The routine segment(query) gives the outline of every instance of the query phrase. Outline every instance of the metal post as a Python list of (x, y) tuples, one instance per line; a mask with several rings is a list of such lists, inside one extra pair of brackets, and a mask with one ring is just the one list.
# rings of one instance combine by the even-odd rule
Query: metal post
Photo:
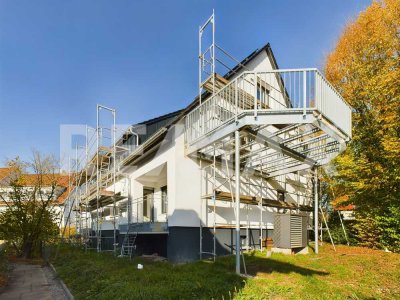
[(203, 208), (202, 189), (203, 189), (202, 180), (203, 173), (202, 166), (202, 161), (201, 158), (199, 163), (200, 165), (200, 202), (199, 221), (199, 248), (200, 246), (199, 257), (201, 261), (202, 259), (202, 216)]
[(306, 71), (303, 71), (303, 118), (307, 117), (306, 116), (306, 109), (307, 103), (306, 105), (307, 89), (307, 81), (306, 76), (307, 78), (306, 74), (307, 75)]
[(260, 250), (263, 251), (263, 243), (262, 245), (263, 239), (263, 205), (262, 207), (263, 201), (263, 162), (261, 159), (261, 183), (260, 200), (260, 211), (261, 209), (260, 216)]
[(214, 10), (213, 8), (212, 21), (212, 69), (213, 87), (213, 96), (215, 93), (215, 72), (216, 74), (215, 65), (215, 60), (216, 62), (215, 53), (215, 19)]
[(99, 175), (100, 177), (99, 162), (99, 152), (100, 140), (99, 142), (100, 137), (99, 118), (99, 112), (100, 108), (99, 104), (97, 104), (96, 123), (96, 207), (97, 211), (96, 226), (96, 234), (97, 252), (100, 252), (101, 238), (100, 240), (99, 232), (100, 228), (99, 227), (99, 206), (100, 188)]
[(340, 211), (338, 211), (338, 213), (341, 224), (345, 237), (348, 247), (350, 245), (346, 230), (345, 229), (344, 225)]
[(115, 109), (112, 110), (113, 120), (113, 126), (112, 131), (113, 139), (112, 137), (113, 149), (113, 156), (112, 154), (113, 160), (113, 226), (113, 240), (114, 238), (113, 247), (113, 251), (115, 256), (117, 255), (117, 251), (116, 224), (116, 113)]
[(201, 44), (202, 36), (202, 30), (200, 25), (199, 27), (199, 68), (198, 72), (199, 80), (199, 102), (201, 105), (202, 101), (202, 86), (201, 88), (202, 80), (202, 48), (202, 42)]
[(238, 86), (239, 82), (237, 77), (235, 80), (234, 89), (235, 87), (235, 121), (237, 125), (238, 119), (238, 110), (239, 112), (238, 105), (239, 105), (238, 100)]
[[(78, 146), (76, 143), (75, 156), (75, 196), (76, 202), (75, 200), (76, 205), (78, 205), (80, 204), (78, 198), (78, 170), (79, 172), (78, 165)], [(73, 213), (75, 220), (75, 234), (78, 234), (78, 223), (77, 216), (77, 211), (73, 206), (74, 213)]]
[[(327, 221), (323, 213), (323, 211), (321, 207), (320, 208), (321, 214), (327, 230), (328, 232), (328, 234), (330, 238), (331, 243), (335, 252), (336, 252), (336, 248), (334, 244), (333, 238), (332, 237), (328, 226)], [(322, 223), (322, 221), (320, 222)], [(322, 228), (322, 224), (321, 225)]]
[(213, 148), (213, 246), (214, 262), (216, 258), (216, 154), (215, 143), (213, 146), (214, 150)]
[(240, 133), (237, 129), (237, 131), (235, 131), (235, 174), (236, 184), (235, 188), (236, 208), (236, 273), (240, 275), (240, 254), (241, 250), (240, 229)]
[(316, 166), (314, 169), (314, 220), (315, 244), (315, 253), (317, 254), (319, 253), (318, 244), (318, 206), (319, 208), (318, 199), (318, 171)]
[(87, 170), (88, 158), (88, 127), (86, 124), (86, 129), (85, 134), (86, 132), (85, 143), (85, 234), (84, 236), (86, 237), (85, 242), (85, 252), (87, 251), (88, 243), (89, 238), (90, 234), (88, 226), (88, 174)]

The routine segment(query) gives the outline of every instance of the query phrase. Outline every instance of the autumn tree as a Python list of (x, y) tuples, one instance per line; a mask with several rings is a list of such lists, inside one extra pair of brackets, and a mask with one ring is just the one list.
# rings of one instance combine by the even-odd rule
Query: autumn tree
[(9, 175), (0, 184), (0, 200), (7, 205), (7, 209), (0, 214), (0, 238), (6, 240), (15, 250), (18, 255), (25, 258), (29, 258), (40, 253), (42, 243), (50, 240), (58, 235), (58, 228), (57, 223), (58, 213), (55, 209), (58, 207), (57, 198), (64, 190), (63, 185), (59, 182), (62, 178), (58, 173), (56, 160), (51, 156), (45, 156), (35, 151), (31, 162), (24, 162), (19, 159), (10, 160), (7, 164), (10, 170)]
[(335, 194), (346, 200), (344, 204), (355, 204), (356, 220), (355, 228), (360, 242), (368, 246), (388, 248), (395, 251), (400, 251), (400, 65), (400, 0), (388, 0), (379, 2), (374, 2), (351, 23), (346, 26), (333, 52), (328, 55), (325, 68), (326, 76), (353, 107), (353, 138), (347, 150), (334, 161), (335, 175), (331, 178)]

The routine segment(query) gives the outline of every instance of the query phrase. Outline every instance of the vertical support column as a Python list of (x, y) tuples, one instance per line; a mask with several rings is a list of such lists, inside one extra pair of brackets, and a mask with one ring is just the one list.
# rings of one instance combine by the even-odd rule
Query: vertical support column
[(318, 244), (318, 210), (319, 206), (318, 201), (318, 171), (317, 167), (314, 167), (314, 226), (315, 238), (314, 236), (315, 242), (315, 253), (317, 254), (319, 253)]
[(307, 117), (306, 116), (307, 97), (307, 72), (305, 71), (303, 71), (303, 118)]
[(198, 78), (199, 82), (198, 81), (199, 87), (199, 103), (202, 104), (202, 86), (201, 88), (202, 80), (202, 66), (203, 62), (202, 49), (202, 42), (201, 44), (202, 38), (202, 29), (200, 25), (199, 27), (199, 34), (198, 38), (199, 46), (199, 50), (198, 54), (199, 60)]
[(113, 168), (112, 173), (113, 171), (113, 253), (115, 257), (117, 254), (117, 248), (116, 221), (116, 212), (117, 214), (116, 205), (116, 153), (116, 112), (114, 108), (113, 110), (111, 110), (113, 118), (112, 138), (113, 148), (113, 152), (112, 156), (113, 160), (112, 162), (113, 164)]
[(235, 131), (235, 176), (236, 184), (235, 189), (236, 211), (236, 273), (240, 275), (240, 254), (241, 250), (240, 229), (240, 133), (237, 129), (237, 131)]
[(85, 246), (85, 251), (87, 251), (88, 244), (90, 237), (91, 233), (90, 235), (91, 227), (89, 232), (89, 225), (88, 214), (89, 210), (88, 205), (88, 130), (89, 130), (87, 125), (86, 124), (86, 128), (85, 147), (85, 235), (86, 239)]
[[(263, 251), (263, 176), (261, 176), (261, 182), (260, 199), (260, 237), (260, 250)], [(261, 175), (263, 175), (263, 160), (261, 160)]]
[(203, 249), (202, 244), (202, 240), (203, 234), (202, 236), (202, 231), (203, 225), (202, 227), (203, 203), (203, 197), (202, 199), (203, 191), (203, 182), (202, 177), (203, 175), (202, 162), (201, 158), (199, 162), (200, 166), (200, 202), (199, 221), (199, 249), (200, 247), (199, 256), (200, 260), (202, 260), (202, 249)]
[(216, 72), (215, 63), (216, 59), (215, 54), (215, 17), (214, 10), (213, 8), (212, 20), (211, 18), (212, 26), (212, 71), (213, 89), (213, 95), (214, 95), (216, 91), (215, 88), (215, 82)]
[(215, 263), (216, 257), (216, 211), (216, 151), (215, 144), (214, 142), (213, 149), (214, 147), (213, 152), (213, 259)]
[(235, 121), (237, 125), (238, 119), (238, 114), (239, 110), (238, 105), (239, 105), (238, 100), (238, 86), (239, 82), (237, 77), (235, 80), (234, 89), (235, 87)]
[(78, 165), (78, 144), (76, 144), (75, 147), (75, 181), (74, 206), (72, 206), (73, 214), (73, 216), (75, 220), (75, 234), (78, 234), (78, 228), (77, 211), (76, 207), (73, 207), (79, 205), (78, 198), (79, 200), (78, 193), (78, 170), (79, 172)]
[(101, 241), (99, 223), (99, 207), (100, 189), (100, 185), (99, 178), (100, 174), (99, 165), (99, 156), (100, 136), (99, 115), (100, 106), (97, 104), (96, 125), (96, 208), (97, 212), (96, 225), (96, 234), (97, 252), (101, 252)]

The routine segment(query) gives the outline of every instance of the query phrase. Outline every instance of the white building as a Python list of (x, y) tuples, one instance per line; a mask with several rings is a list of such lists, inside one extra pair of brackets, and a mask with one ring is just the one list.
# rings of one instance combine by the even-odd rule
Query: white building
[[(216, 74), (215, 62), (211, 62), (211, 75), (200, 79), (200, 95), (184, 109), (132, 126), (119, 140), (107, 147), (98, 142), (99, 150), (94, 156), (88, 156), (77, 181), (79, 188), (69, 198), (70, 206), (80, 209), (81, 231), (88, 235), (89, 246), (101, 250), (122, 248), (125, 255), (132, 245), (136, 246), (136, 253), (158, 253), (173, 261), (186, 261), (235, 252), (236, 204), (240, 199), (240, 233), (243, 237), (243, 247), (258, 248), (262, 246), (260, 241), (272, 236), (276, 214), (306, 215), (306, 230), (312, 229), (311, 214), (315, 197), (313, 185), (313, 169), (326, 163), (343, 150), (351, 137), (351, 108), (316, 69), (279, 70), (270, 45), (268, 44), (251, 54), (223, 76)], [(200, 57), (200, 71), (204, 69), (208, 49)]]
[[(62, 216), (64, 202), (69, 194), (68, 185), (68, 175), (58, 174), (20, 174), (14, 168), (8, 167), (0, 168), (0, 213), (6, 211), (8, 207), (13, 205), (15, 199), (13, 195), (14, 189), (11, 183), (14, 180), (18, 180), (18, 183), (23, 187), (19, 190), (24, 194), (20, 196), (22, 201), (31, 201), (35, 200), (40, 201), (50, 202), (48, 209), (58, 216)], [(58, 225), (61, 221), (58, 218), (54, 220)], [(36, 190), (36, 194), (34, 195), (35, 190)]]

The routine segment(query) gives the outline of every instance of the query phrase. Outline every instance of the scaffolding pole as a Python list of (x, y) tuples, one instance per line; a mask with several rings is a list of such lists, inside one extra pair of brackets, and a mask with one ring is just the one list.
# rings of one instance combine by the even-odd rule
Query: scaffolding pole
[(113, 201), (113, 252), (115, 257), (117, 254), (117, 245), (116, 224), (116, 112), (114, 108), (110, 111), (112, 112), (113, 120), (112, 137), (113, 153), (112, 158), (113, 158), (112, 162), (113, 166), (113, 194), (114, 192)]
[(236, 273), (240, 275), (240, 254), (241, 250), (240, 229), (240, 133), (237, 129), (237, 131), (235, 131), (235, 173), (236, 183), (235, 188), (236, 210)]
[(215, 144), (212, 146), (214, 147), (213, 156), (213, 257), (215, 263), (216, 255), (216, 159)]
[(199, 236), (199, 244), (200, 248), (199, 255), (200, 260), (202, 260), (202, 238), (202, 228), (203, 228), (202, 224), (203, 206), (202, 192), (203, 184), (202, 175), (203, 177), (202, 171), (203, 173), (202, 165), (202, 161), (201, 158), (199, 163), (200, 165), (200, 202), (199, 221), (199, 231), (200, 229)]
[(96, 241), (97, 247), (96, 245), (97, 252), (101, 252), (101, 241), (99, 223), (99, 208), (100, 188), (100, 184), (99, 179), (100, 173), (99, 164), (100, 160), (99, 156), (100, 136), (99, 114), (100, 110), (100, 106), (101, 105), (97, 104), (96, 109), (96, 211), (97, 215), (96, 222)]
[(318, 212), (319, 208), (318, 199), (318, 171), (317, 167), (314, 167), (314, 228), (315, 238), (314, 236), (315, 244), (315, 253), (317, 254), (319, 253), (318, 244)]
[(86, 129), (85, 148), (85, 238), (86, 236), (85, 243), (85, 251), (87, 251), (89, 239), (90, 239), (90, 234), (88, 222), (88, 212), (89, 208), (88, 207), (88, 172), (87, 167), (89, 154), (88, 150), (89, 144), (88, 134), (89, 128), (86, 124)]

